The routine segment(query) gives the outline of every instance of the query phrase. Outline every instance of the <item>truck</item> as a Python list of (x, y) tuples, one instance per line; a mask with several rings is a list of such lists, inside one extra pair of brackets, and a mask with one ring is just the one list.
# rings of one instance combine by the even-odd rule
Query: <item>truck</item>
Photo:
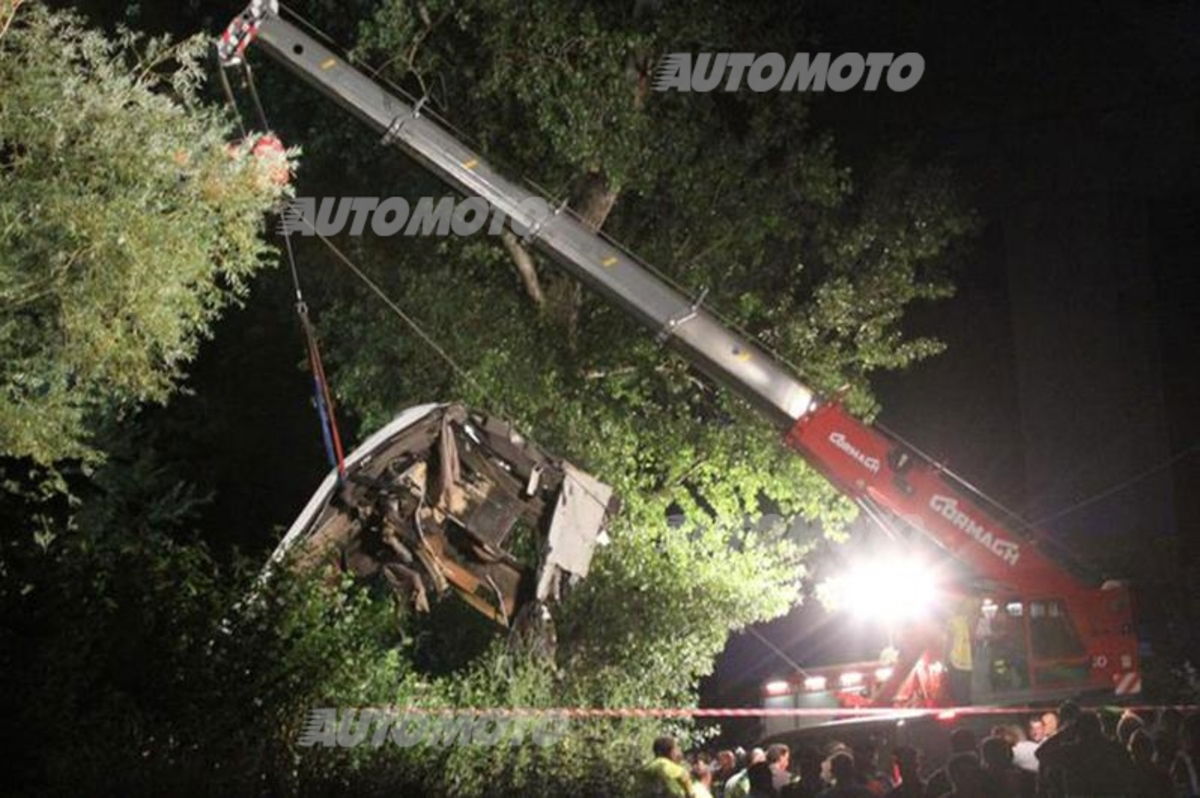
[[(610, 240), (564, 206), (556, 206), (498, 170), (422, 109), (423, 101), (410, 102), (283, 17), (273, 0), (255, 0), (223, 31), (216, 48), (223, 68), (243, 64), (251, 44), (360, 120), (388, 147), (398, 148), (462, 196), (481, 198), (534, 248), (645, 327), (690, 364), (749, 403), (765, 421), (779, 430), (781, 443), (800, 456), (879, 524), (924, 538), (962, 566), (955, 591), (972, 615), (1004, 629), (1003, 645), (990, 646), (984, 662), (971, 668), (985, 671), (984, 688), (971, 697), (1012, 703), (1045, 702), (1068, 696), (1090, 696), (1111, 702), (1140, 692), (1141, 681), (1132, 592), (1128, 582), (1094, 577), (1064, 561), (1026, 524), (1004, 513), (939, 463), (895, 435), (850, 413), (836, 397), (825, 397), (804, 383), (783, 360), (721, 321), (700, 302), (672, 287), (623, 247)], [(944, 631), (933, 624), (911, 624), (899, 638), (888, 661), (828, 669), (771, 684), (773, 696), (801, 707), (809, 694), (819, 694), (840, 706), (933, 707), (962, 703), (955, 693)]]

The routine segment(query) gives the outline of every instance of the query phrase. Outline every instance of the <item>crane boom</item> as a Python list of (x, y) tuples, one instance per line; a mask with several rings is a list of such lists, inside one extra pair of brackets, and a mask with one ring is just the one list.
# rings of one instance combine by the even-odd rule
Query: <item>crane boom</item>
[[(563, 208), (550, 210), (540, 196), (503, 175), (415, 104), (405, 101), (280, 15), (275, 1), (256, 0), (227, 28), (217, 47), (223, 65), (238, 64), (252, 40), (269, 55), (376, 130), (384, 144), (397, 146), (462, 195), (481, 198), (522, 232), (525, 240), (661, 337), (699, 369), (745, 398), (771, 423), (784, 432), (784, 441), (858, 503), (881, 509), (929, 538), (972, 570), (975, 587), (1021, 609), (1031, 688), (1063, 685), (1110, 689), (1138, 670), (1128, 587), (1121, 583), (1089, 584), (1072, 574), (1039, 549), (1034, 541), (985, 510), (937, 465), (921, 457), (882, 430), (858, 420), (835, 401), (822, 400), (783, 363), (716, 318), (711, 312), (662, 280), (635, 257)], [(1051, 619), (1068, 618), (1069, 630), (1060, 633)], [(1048, 652), (1039, 670), (1039, 648)]]
[(380, 133), (385, 143), (396, 145), (461, 194), (481, 198), (525, 233), (524, 239), (668, 341), (691, 362), (720, 383), (731, 387), (778, 425), (784, 427), (804, 415), (813, 405), (814, 393), (785, 368), (744, 337), (719, 322), (711, 313), (664, 282), (622, 250), (563, 208), (538, 214), (547, 205), (539, 195), (500, 174), (479, 154), (469, 149), (437, 122), (375, 82), (312, 37), (275, 14), (266, 12), (264, 3), (256, 25), (257, 42), (262, 49)]

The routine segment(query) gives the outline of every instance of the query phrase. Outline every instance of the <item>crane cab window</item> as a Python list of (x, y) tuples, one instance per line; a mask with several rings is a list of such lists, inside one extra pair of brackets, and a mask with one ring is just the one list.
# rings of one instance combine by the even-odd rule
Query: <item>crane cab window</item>
[(980, 664), (985, 669), (986, 685), (992, 693), (1023, 689), (1029, 687), (1028, 653), (1024, 625), (1024, 605), (1016, 600), (984, 598), (975, 633)]
[(1065, 604), (1062, 600), (1041, 600), (1029, 602), (1029, 623), (1031, 643), (1034, 657), (1040, 660), (1070, 658), (1084, 655), (1085, 651), (1067, 611)]

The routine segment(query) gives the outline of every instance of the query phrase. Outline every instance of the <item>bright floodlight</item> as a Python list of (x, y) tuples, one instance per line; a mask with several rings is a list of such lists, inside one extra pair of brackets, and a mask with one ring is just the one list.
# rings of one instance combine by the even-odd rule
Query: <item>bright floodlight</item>
[(936, 590), (930, 567), (913, 558), (899, 558), (862, 564), (834, 582), (833, 588), (836, 605), (851, 612), (858, 617), (878, 619), (889, 622), (919, 618), (925, 614), (935, 599)]

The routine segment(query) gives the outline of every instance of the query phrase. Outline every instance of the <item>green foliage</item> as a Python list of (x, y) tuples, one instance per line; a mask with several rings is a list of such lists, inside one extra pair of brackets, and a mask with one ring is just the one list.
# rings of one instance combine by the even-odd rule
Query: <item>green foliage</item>
[(0, 450), (48, 462), (65, 457), (95, 456), (88, 440), (98, 412), (116, 412), (139, 401), (165, 401), (220, 310), (246, 291), (247, 280), (271, 252), (260, 235), (263, 213), (281, 193), (244, 146), (227, 149), (232, 129), (226, 116), (201, 102), (203, 37), (177, 43), (120, 32), (114, 41), (83, 27), (76, 17), (31, 3), (21, 5), (0, 43), (0, 281)]
[[(277, 581), (259, 593), (259, 602), (247, 602), (253, 572), (247, 567), (224, 569), (176, 523), (160, 523), (151, 530), (92, 525), (86, 518), (72, 517), (40, 544), (23, 529), (11, 529), (0, 552), (3, 662), (4, 713), (23, 733), (11, 786), (29, 785), (50, 794), (93, 793), (100, 784), (119, 794), (222, 792), (244, 794), (267, 777), (285, 786), (293, 768), (290, 744), (309, 707), (332, 701), (361, 702), (381, 680), (391, 687), (401, 676), (395, 655), (385, 653), (394, 625), (384, 606), (356, 593), (335, 602), (326, 588), (312, 581)], [(124, 503), (130, 498), (118, 490), (87, 497), (90, 504)]]
[[(51, 795), (104, 794), (247, 795), (395, 794), (552, 796), (607, 785), (619, 791), (631, 775), (622, 765), (640, 754), (662, 727), (647, 721), (573, 721), (566, 741), (556, 745), (453, 746), (300, 748), (296, 742), (311, 709), (321, 707), (553, 707), (583, 703), (587, 696), (573, 695), (545, 661), (514, 656), (496, 641), (464, 667), (438, 676), (417, 672), (413, 639), (400, 631), (388, 603), (347, 582), (333, 584), (283, 568), (263, 580), (250, 560), (222, 566), (188, 531), (196, 505), (167, 469), (116, 453), (88, 479), (59, 474), (77, 489), (69, 505), (88, 509), (77, 513), (62, 507), (63, 488), (15, 490), (11, 479), (0, 497), (0, 514), (14, 522), (0, 547), (0, 711), (21, 734), (7, 749), (13, 761), (5, 785), (15, 791)], [(152, 522), (125, 526), (126, 510), (153, 495), (160, 496)]]

